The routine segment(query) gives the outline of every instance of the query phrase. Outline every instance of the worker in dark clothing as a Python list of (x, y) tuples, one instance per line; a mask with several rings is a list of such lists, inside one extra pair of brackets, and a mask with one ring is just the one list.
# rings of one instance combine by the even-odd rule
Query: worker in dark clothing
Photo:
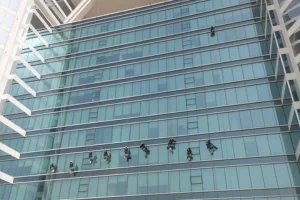
[(170, 138), (169, 143), (168, 141), (168, 145), (176, 144), (175, 143), (176, 141), (172, 138), (174, 137)]
[(212, 156), (217, 149), (218, 151), (218, 149), (214, 144), (213, 145), (209, 139), (206, 143), (207, 148), (211, 154)]
[(73, 174), (74, 169), (75, 171), (74, 164), (71, 160), (69, 163), (69, 170), (70, 174)]
[(124, 158), (127, 162), (130, 158), (130, 151), (128, 147), (126, 146), (124, 149)]
[(190, 147), (188, 147), (187, 150), (187, 159), (190, 161), (192, 158), (192, 151)]
[(129, 148), (126, 146), (124, 149), (124, 153), (127, 154), (129, 152)]
[(70, 160), (69, 167), (69, 168), (73, 168), (74, 167), (74, 163), (71, 161)]
[(89, 163), (91, 164), (93, 161), (93, 153), (91, 151), (89, 154)]
[(172, 138), (174, 137), (170, 138), (169, 142), (168, 143), (167, 149), (171, 152), (173, 152), (174, 147), (175, 149), (175, 145), (176, 141)]
[(50, 171), (51, 173), (55, 173), (56, 171), (56, 169), (53, 163), (50, 165)]
[(208, 149), (209, 149), (211, 145), (211, 141), (210, 140), (206, 141), (207, 150)]
[(104, 156), (108, 156), (108, 152), (106, 148), (104, 151)]
[(141, 143), (140, 148), (144, 151), (145, 155), (146, 158), (150, 153), (150, 150), (148, 149), (144, 143)]
[(110, 153), (109, 155), (107, 149), (105, 149), (103, 154), (104, 156), (104, 160), (105, 162), (109, 162), (110, 160)]
[(215, 31), (213, 26), (211, 26), (210, 31), (211, 37), (215, 36)]
[(141, 143), (140, 148), (145, 152), (149, 151), (148, 150), (148, 149), (144, 143)]
[(187, 150), (187, 154), (192, 154), (192, 151), (190, 147), (188, 147)]

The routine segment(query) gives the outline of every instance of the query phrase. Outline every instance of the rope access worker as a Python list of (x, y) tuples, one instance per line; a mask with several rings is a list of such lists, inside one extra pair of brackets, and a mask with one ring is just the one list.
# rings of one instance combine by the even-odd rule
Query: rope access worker
[(211, 26), (210, 31), (211, 37), (215, 36), (215, 31), (213, 26)]

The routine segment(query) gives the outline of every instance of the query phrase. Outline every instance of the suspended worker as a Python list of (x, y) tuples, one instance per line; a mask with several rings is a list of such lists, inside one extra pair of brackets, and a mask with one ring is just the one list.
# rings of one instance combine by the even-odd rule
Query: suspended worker
[(167, 149), (171, 152), (173, 152), (174, 147), (175, 149), (175, 145), (176, 141), (172, 138), (174, 137), (171, 137), (168, 143)]
[(69, 171), (71, 175), (74, 173), (75, 167), (74, 169), (74, 164), (71, 160), (69, 163)]
[(91, 157), (93, 157), (93, 153), (91, 151), (89, 154), (89, 163), (91, 164), (93, 162), (93, 158)]
[(140, 147), (144, 152), (145, 153), (145, 157), (147, 157), (150, 153), (150, 151), (143, 142), (142, 144), (141, 142)]
[(187, 159), (190, 161), (192, 158), (192, 151), (190, 147), (188, 147), (187, 150)]
[(215, 36), (215, 31), (213, 26), (211, 26), (210, 31), (211, 37)]
[(218, 149), (214, 144), (213, 145), (209, 139), (206, 143), (207, 148), (211, 154), (212, 156), (217, 149), (218, 151)]
[(140, 148), (144, 151), (146, 151), (144, 152), (148, 151), (148, 149), (144, 143), (141, 143)]
[(127, 146), (124, 148), (124, 152), (125, 156), (124, 154), (124, 158), (127, 162), (130, 158), (130, 151), (128, 147)]
[(104, 159), (105, 162), (109, 162), (110, 160), (110, 154), (109, 156), (108, 151), (109, 150), (105, 149), (103, 154), (104, 158)]
[(51, 173), (55, 173), (56, 171), (55, 167), (53, 163), (51, 163), (50, 167), (50, 171)]
[(71, 160), (69, 163), (69, 168), (73, 168), (74, 166), (74, 164)]

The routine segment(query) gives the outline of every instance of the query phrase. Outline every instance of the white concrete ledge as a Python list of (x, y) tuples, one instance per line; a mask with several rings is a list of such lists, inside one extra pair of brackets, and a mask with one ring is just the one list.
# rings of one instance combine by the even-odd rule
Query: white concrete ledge
[(0, 121), (4, 124), (12, 129), (23, 136), (26, 136), (26, 131), (11, 121), (4, 117), (5, 116), (0, 115)]
[(1, 97), (4, 99), (8, 100), (13, 104), (24, 112), (28, 115), (31, 116), (31, 110), (29, 109), (25, 106), (19, 101), (9, 94), (5, 94)]
[(16, 57), (15, 60), (19, 60), (28, 70), (32, 72), (32, 74), (34, 74), (39, 80), (41, 76), (27, 61), (26, 61), (21, 57)]
[(15, 179), (11, 176), (4, 173), (0, 171), (0, 179), (1, 179), (9, 183), (13, 184), (14, 180)]
[(19, 159), (20, 157), (20, 153), (11, 148), (4, 144), (0, 142), (0, 150), (1, 150), (6, 153), (14, 157), (15, 158)]
[(26, 83), (15, 74), (13, 74), (9, 76), (9, 79), (13, 79), (14, 80), (18, 83), (28, 92), (33, 96), (36, 97), (36, 92)]

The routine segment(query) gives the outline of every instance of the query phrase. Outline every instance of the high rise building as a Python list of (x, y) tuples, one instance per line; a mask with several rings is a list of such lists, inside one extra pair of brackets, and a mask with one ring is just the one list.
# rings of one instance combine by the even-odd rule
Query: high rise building
[[(147, 0), (100, 1), (96, 0), (32, 1), (2, 1), (0, 7), (7, 15), (0, 28), (6, 35), (2, 42), (0, 101), (0, 150), (0, 200), (15, 200), (101, 199), (116, 200), (192, 200), (200, 199), (249, 200), (300, 200), (300, 166), (298, 161), (300, 152), (299, 103), (300, 64), (299, 43), (300, 35), (299, 0), (174, 0), (162, 2)], [(148, 151), (140, 147), (141, 143), (145, 144)], [(172, 137), (176, 142), (168, 145)], [(14, 6), (8, 2), (20, 2)], [(192, 153), (187, 153), (189, 147)]]

